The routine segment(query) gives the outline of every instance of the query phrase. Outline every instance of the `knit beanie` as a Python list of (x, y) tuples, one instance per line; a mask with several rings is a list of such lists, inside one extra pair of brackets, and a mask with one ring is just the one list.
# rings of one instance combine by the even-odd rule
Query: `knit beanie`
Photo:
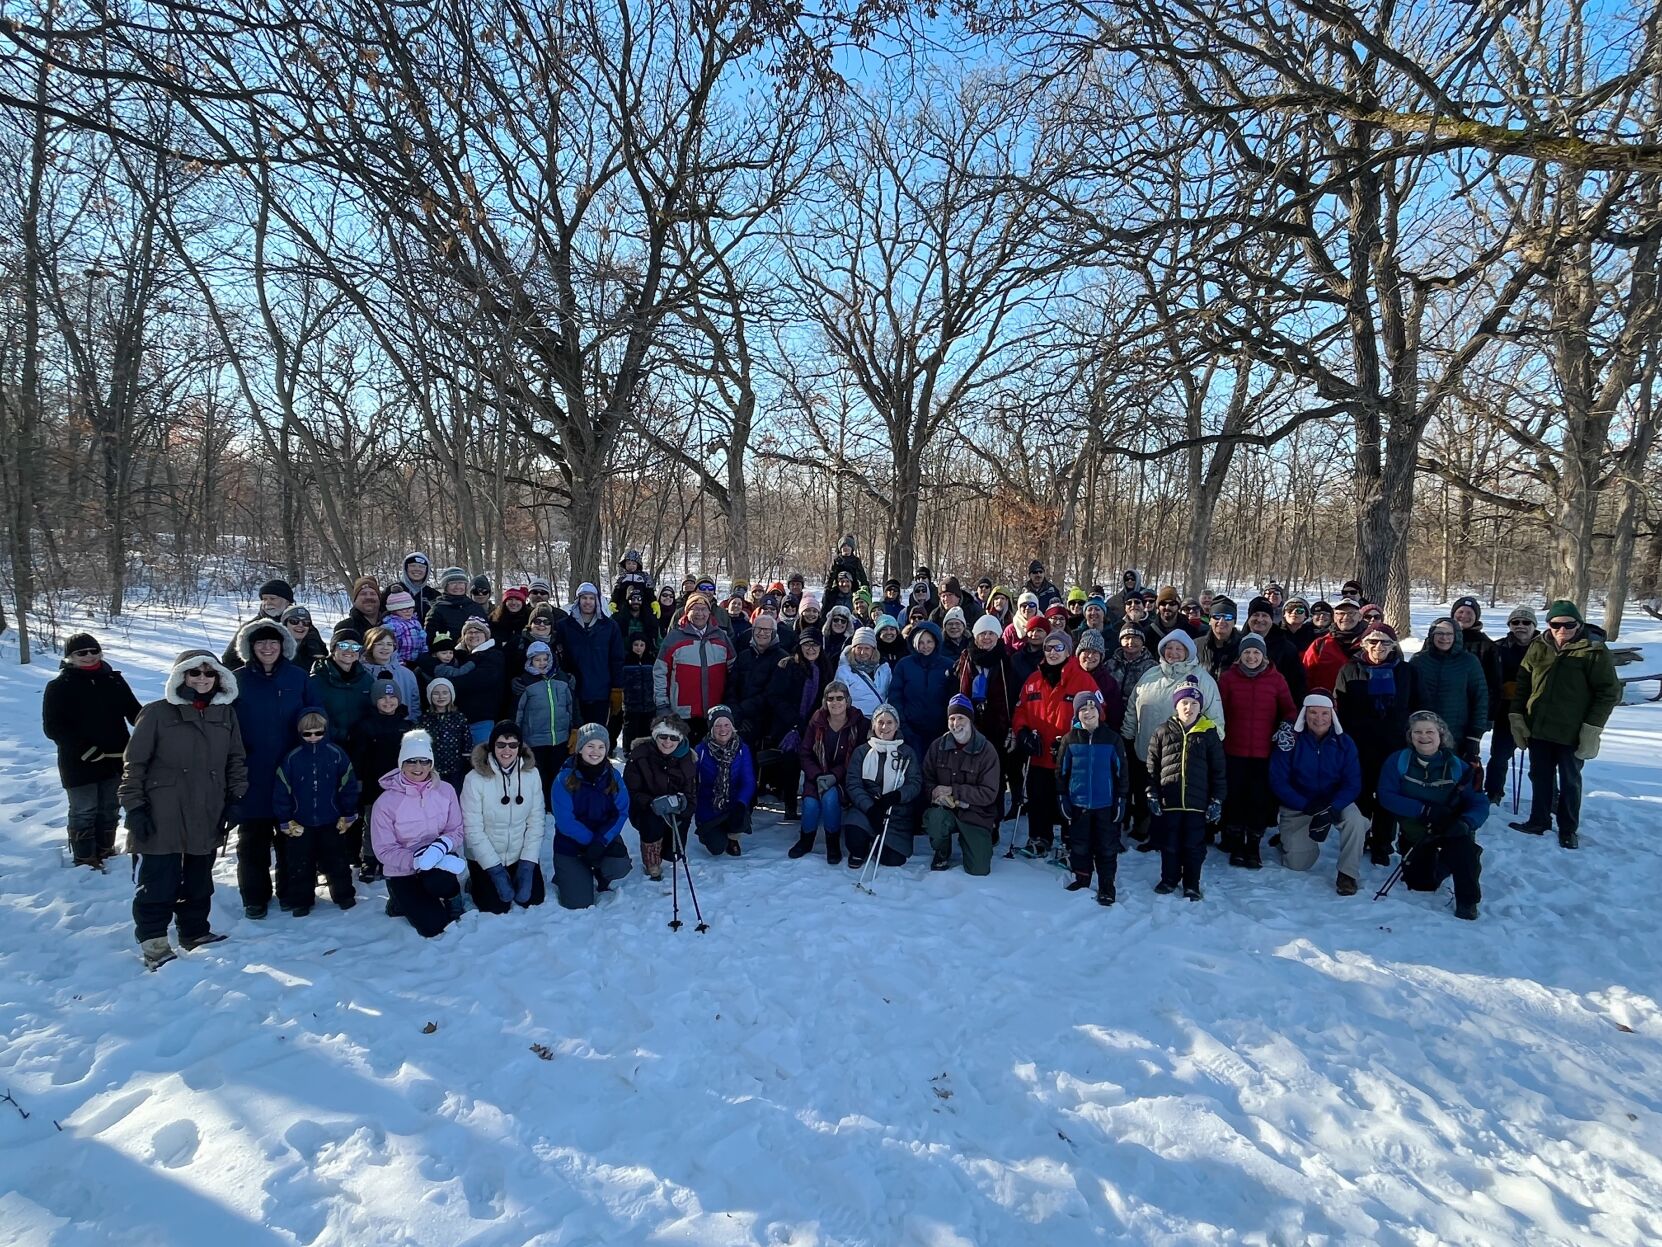
[(974, 712), (974, 705), (970, 698), (961, 693), (950, 696), (947, 706), (947, 712), (949, 716), (953, 714), (962, 714), (973, 718)]
[(1025, 635), (1030, 636), (1035, 634), (1048, 635), (1050, 630), (1047, 621), (1041, 616), (1035, 616), (1027, 622), (1024, 629)]
[(1045, 639), (1044, 645), (1048, 649), (1055, 643), (1060, 643), (1066, 652), (1071, 654), (1073, 647), (1073, 640), (1065, 630), (1060, 630), (1049, 634)]
[(386, 696), (400, 697), (398, 686), (392, 679), (380, 679), (373, 682), (370, 692), (371, 701), (377, 701)]
[(489, 748), (494, 751), (497, 744), (503, 737), (511, 737), (519, 739), (523, 745), (523, 734), (517, 722), (510, 719), (504, 719), (496, 722), (492, 728), (488, 740)]
[[(1262, 613), (1274, 616), (1275, 608), (1267, 597), (1259, 595), (1253, 597), (1249, 602), (1247, 610), (1248, 617), (1258, 613)], [(1216, 601), (1214, 603), (1214, 612), (1217, 608)]]
[(344, 641), (362, 644), (362, 636), (357, 629), (348, 622), (343, 620), (332, 629), (330, 645), (332, 649), (337, 643)]
[(1555, 600), (1549, 607), (1546, 616), (1548, 621), (1557, 618), (1567, 617), (1572, 618), (1578, 623), (1584, 623), (1583, 617), (1574, 603), (1566, 599)]
[(1170, 603), (1180, 603), (1180, 595), (1174, 586), (1166, 585), (1159, 588), (1156, 598), (1156, 604)]
[(434, 761), (434, 749), (431, 737), (426, 730), (417, 729), (405, 732), (401, 739), (398, 756), (398, 762), (400, 766), (407, 761), (418, 760)]
[(1171, 697), (1174, 708), (1185, 698), (1191, 698), (1199, 702), (1203, 700), (1199, 687), (1194, 681), (1184, 681), (1173, 690)]
[(414, 609), (415, 601), (413, 597), (406, 589), (399, 587), (390, 592), (387, 598), (386, 607), (389, 612), (393, 612), (405, 609)]
[(311, 624), (312, 620), (308, 609), (302, 606), (294, 605), (285, 610), (280, 617), (280, 622), (286, 625), (298, 621)]
[(1002, 636), (1002, 625), (996, 616), (989, 614), (983, 614), (976, 622), (972, 630), (973, 634), (977, 636), (985, 634), (990, 634), (996, 637)]
[(1267, 646), (1262, 636), (1249, 632), (1241, 636), (1239, 647), (1239, 652), (1243, 653), (1251, 648), (1267, 655)]
[(946, 611), (943, 617), (943, 625), (955, 621), (961, 624), (966, 622), (965, 615), (961, 608), (954, 606)]
[(365, 587), (373, 588), (378, 594), (380, 589), (378, 580), (372, 576), (359, 576), (351, 582), (349, 597), (354, 600)]
[(852, 640), (852, 646), (869, 646), (875, 648), (878, 643), (876, 630), (870, 627), (861, 627), (854, 632)]
[(719, 704), (710, 708), (706, 713), (706, 724), (712, 729), (718, 719), (725, 719), (736, 728), (736, 719), (733, 710), (725, 704)]
[(261, 585), (258, 592), (260, 597), (270, 595), (279, 597), (291, 604), (294, 600), (294, 591), (288, 582), (281, 579), (272, 579)]
[(1537, 616), (1532, 608), (1520, 605), (1514, 608), (1509, 614), (1507, 620), (1508, 624), (1521, 621), (1527, 621), (1533, 625), (1537, 624)]
[(1475, 621), (1481, 623), (1481, 604), (1475, 596), (1467, 595), (1455, 599), (1451, 607), (1451, 615), (1462, 606), (1470, 607), (1474, 613)]
[(1077, 650), (1080, 654), (1090, 651), (1102, 654), (1106, 653), (1105, 643), (1101, 633), (1094, 629), (1087, 628), (1081, 632), (1077, 643)]
[(886, 629), (893, 629), (899, 632), (900, 626), (896, 619), (889, 615), (885, 614), (878, 617), (873, 626), (874, 630), (879, 634)]
[(469, 579), (467, 571), (460, 567), (453, 566), (445, 569), (441, 572), (439, 579), (440, 590), (447, 593), (449, 585), (455, 581), (460, 581), (465, 586)]
[(456, 646), (455, 638), (449, 632), (437, 631), (430, 636), (428, 650), (429, 654), (436, 654), (444, 650), (454, 650)]
[(68, 637), (64, 644), (63, 652), (66, 656), (79, 650), (91, 649), (101, 651), (101, 645), (90, 633), (79, 632)]
[(453, 684), (447, 677), (436, 677), (429, 682), (425, 692), (427, 703), (430, 709), (432, 705), (432, 696), (435, 689), (442, 687), (451, 694), (451, 704), (454, 705), (455, 697)]
[(587, 743), (598, 741), (609, 745), (610, 737), (608, 730), (604, 725), (591, 722), (580, 727), (577, 733), (575, 745), (575, 752), (580, 754)]
[(1073, 710), (1076, 716), (1085, 705), (1096, 705), (1100, 711), (1102, 703), (1101, 694), (1095, 690), (1086, 690), (1076, 694), (1073, 699)]

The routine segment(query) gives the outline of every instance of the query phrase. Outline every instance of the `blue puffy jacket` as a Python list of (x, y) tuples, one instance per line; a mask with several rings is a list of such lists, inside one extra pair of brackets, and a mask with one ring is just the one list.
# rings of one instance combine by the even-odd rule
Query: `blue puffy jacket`
[(577, 697), (580, 701), (593, 702), (609, 699), (612, 689), (621, 688), (624, 653), (622, 633), (612, 620), (597, 612), (592, 626), (584, 627), (575, 614), (557, 621), (556, 632), (564, 669), (574, 677)]
[(1058, 751), (1058, 788), (1069, 816), (1080, 810), (1111, 810), (1121, 806), (1126, 797), (1124, 746), (1120, 733), (1103, 723), (1093, 732), (1088, 732), (1075, 721), (1073, 729), (1062, 739)]
[(550, 810), (555, 826), (553, 852), (578, 856), (583, 847), (595, 842), (610, 844), (620, 833), (627, 820), (629, 801), (627, 791), (615, 767), (604, 765), (596, 775), (585, 775), (579, 758), (571, 757), (555, 777), (551, 792)]
[(699, 824), (711, 822), (730, 812), (734, 807), (746, 807), (751, 803), (756, 791), (755, 770), (749, 747), (741, 742), (729, 768), (729, 803), (725, 809), (716, 809), (713, 803), (714, 788), (718, 777), (718, 763), (709, 751), (709, 741), (699, 744), (695, 752), (697, 779), (696, 816)]
[[(299, 743), (296, 724), (307, 699), (307, 676), (297, 665), (285, 658), (279, 660), (269, 674), (256, 662), (247, 663), (237, 672), (238, 696), (234, 703), (247, 755), (248, 789), (232, 813), (235, 822), (275, 819), (273, 803), (278, 768), (285, 754)], [(293, 652), (292, 637), (284, 652)]]
[(326, 738), (322, 741), (303, 743), (288, 751), (277, 769), (277, 781), (273, 796), (274, 817), (280, 822), (294, 821), (303, 826), (316, 827), (333, 825), (340, 817), (357, 818), (360, 792), (359, 781), (344, 749)]
[(1437, 829), (1456, 835), (1474, 836), (1487, 819), (1490, 807), (1482, 787), (1482, 773), (1472, 777), (1472, 767), (1444, 746), (1429, 757), (1422, 757), (1410, 746), (1388, 757), (1382, 767), (1377, 790), (1378, 804), (1398, 818), (1400, 848), (1404, 851)]
[(1303, 813), (1313, 813), (1329, 808), (1336, 814), (1357, 800), (1362, 788), (1360, 757), (1352, 739), (1334, 728), (1319, 738), (1307, 730), (1294, 730), (1284, 723), (1276, 736), (1270, 760), (1270, 787), (1280, 804)]
[[(958, 690), (953, 661), (941, 649), (941, 631), (933, 622), (923, 622), (912, 632), (914, 651), (896, 663), (887, 696), (900, 715), (901, 736), (919, 758), (926, 754), (929, 745), (946, 730), (947, 701)], [(926, 658), (915, 650), (916, 636), (926, 632), (936, 641), (936, 650)]]

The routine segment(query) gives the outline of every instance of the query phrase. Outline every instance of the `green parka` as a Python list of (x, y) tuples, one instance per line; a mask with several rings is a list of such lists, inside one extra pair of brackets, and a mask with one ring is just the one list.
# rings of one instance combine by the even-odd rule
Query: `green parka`
[(1621, 684), (1605, 642), (1589, 636), (1584, 624), (1575, 637), (1560, 647), (1553, 642), (1551, 631), (1542, 633), (1531, 643), (1519, 668), (1511, 712), (1523, 715), (1533, 739), (1573, 746), (1579, 743), (1582, 724), (1602, 729), (1621, 696)]

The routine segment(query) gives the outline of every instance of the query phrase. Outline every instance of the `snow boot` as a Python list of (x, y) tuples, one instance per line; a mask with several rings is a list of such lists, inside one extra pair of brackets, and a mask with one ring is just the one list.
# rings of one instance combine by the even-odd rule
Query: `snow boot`
[(1178, 887), (1178, 883), (1161, 880), (1155, 886), (1153, 890), (1160, 895), (1168, 895), (1176, 891)]
[(1116, 895), (1114, 886), (1110, 884), (1099, 888), (1096, 894), (1096, 900), (1098, 904), (1104, 907), (1112, 906), (1116, 900)]
[(1388, 838), (1371, 827), (1367, 837), (1367, 850), (1372, 863), (1379, 866), (1389, 866), (1391, 862), (1392, 849)]
[(140, 945), (141, 953), (146, 968), (153, 972), (161, 966), (175, 959), (177, 956), (166, 935), (142, 941)]
[(826, 832), (826, 855), (828, 863), (832, 865), (838, 865), (842, 862), (841, 841), (840, 833)]
[(1236, 825), (1225, 828), (1223, 838), (1229, 852), (1229, 864), (1233, 867), (1247, 867), (1247, 843), (1250, 835), (1245, 828)]
[(950, 853), (935, 853), (932, 859), (930, 867), (931, 871), (945, 871), (951, 867)]
[(1192, 902), (1197, 902), (1203, 899), (1204, 894), (1201, 888), (1197, 884), (1184, 887), (1183, 894), (1186, 899)]
[(378, 861), (371, 863), (365, 863), (361, 866), (358, 877), (360, 882), (367, 884), (381, 880), (384, 876), (383, 870)]
[(725, 847), (725, 855), (736, 857), (743, 855), (739, 839), (734, 835), (730, 835)]
[(268, 904), (253, 904), (244, 906), (244, 917), (251, 920), (262, 920), (266, 918), (268, 913)]
[(804, 833), (799, 835), (797, 843), (788, 850), (788, 857), (792, 859), (800, 859), (812, 851), (817, 835)]
[(1463, 920), (1474, 921), (1478, 918), (1478, 906), (1475, 902), (1463, 905), (1456, 905), (1454, 913), (1456, 918)]
[(1561, 830), (1558, 836), (1559, 843), (1562, 848), (1572, 850), (1579, 848), (1579, 842), (1578, 833), (1573, 831), (1566, 832)]
[(655, 882), (661, 882), (662, 874), (662, 849), (661, 842), (651, 841), (641, 841), (641, 847), (643, 870), (647, 878)]
[(210, 931), (188, 938), (181, 938), (180, 947), (187, 951), (192, 951), (213, 944), (225, 941), (228, 937), (224, 934)]
[(401, 907), (395, 899), (389, 896), (385, 903), (384, 912), (386, 917), (391, 918), (398, 918), (403, 916), (403, 912)]
[(1263, 834), (1262, 830), (1247, 831), (1243, 844), (1243, 864), (1246, 868), (1254, 870), (1261, 869), (1262, 865), (1261, 849)]
[(1353, 877), (1341, 872), (1337, 874), (1336, 887), (1337, 894), (1341, 896), (1351, 896), (1356, 894), (1358, 889), (1358, 881)]
[(1550, 827), (1550, 823), (1537, 823), (1531, 820), (1509, 822), (1508, 826), (1512, 829), (1526, 834), (1537, 835), (1543, 835)]
[(311, 904), (294, 907), (290, 912), (290, 917), (295, 918), (301, 918), (309, 915), (312, 908)]
[(1072, 892), (1082, 891), (1090, 887), (1090, 876), (1075, 874), (1072, 880), (1067, 883), (1065, 890)]

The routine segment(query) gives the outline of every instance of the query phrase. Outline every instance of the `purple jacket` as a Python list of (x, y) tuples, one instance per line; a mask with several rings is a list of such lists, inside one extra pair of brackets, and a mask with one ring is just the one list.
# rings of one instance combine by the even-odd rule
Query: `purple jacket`
[(388, 876), (408, 876), (416, 874), (413, 858), (442, 835), (450, 842), (451, 852), (459, 852), (464, 842), (463, 818), (455, 789), (434, 775), (422, 784), (413, 783), (396, 769), (382, 776), (379, 782), (384, 794), (375, 803), (371, 820), (371, 838), (376, 856)]

